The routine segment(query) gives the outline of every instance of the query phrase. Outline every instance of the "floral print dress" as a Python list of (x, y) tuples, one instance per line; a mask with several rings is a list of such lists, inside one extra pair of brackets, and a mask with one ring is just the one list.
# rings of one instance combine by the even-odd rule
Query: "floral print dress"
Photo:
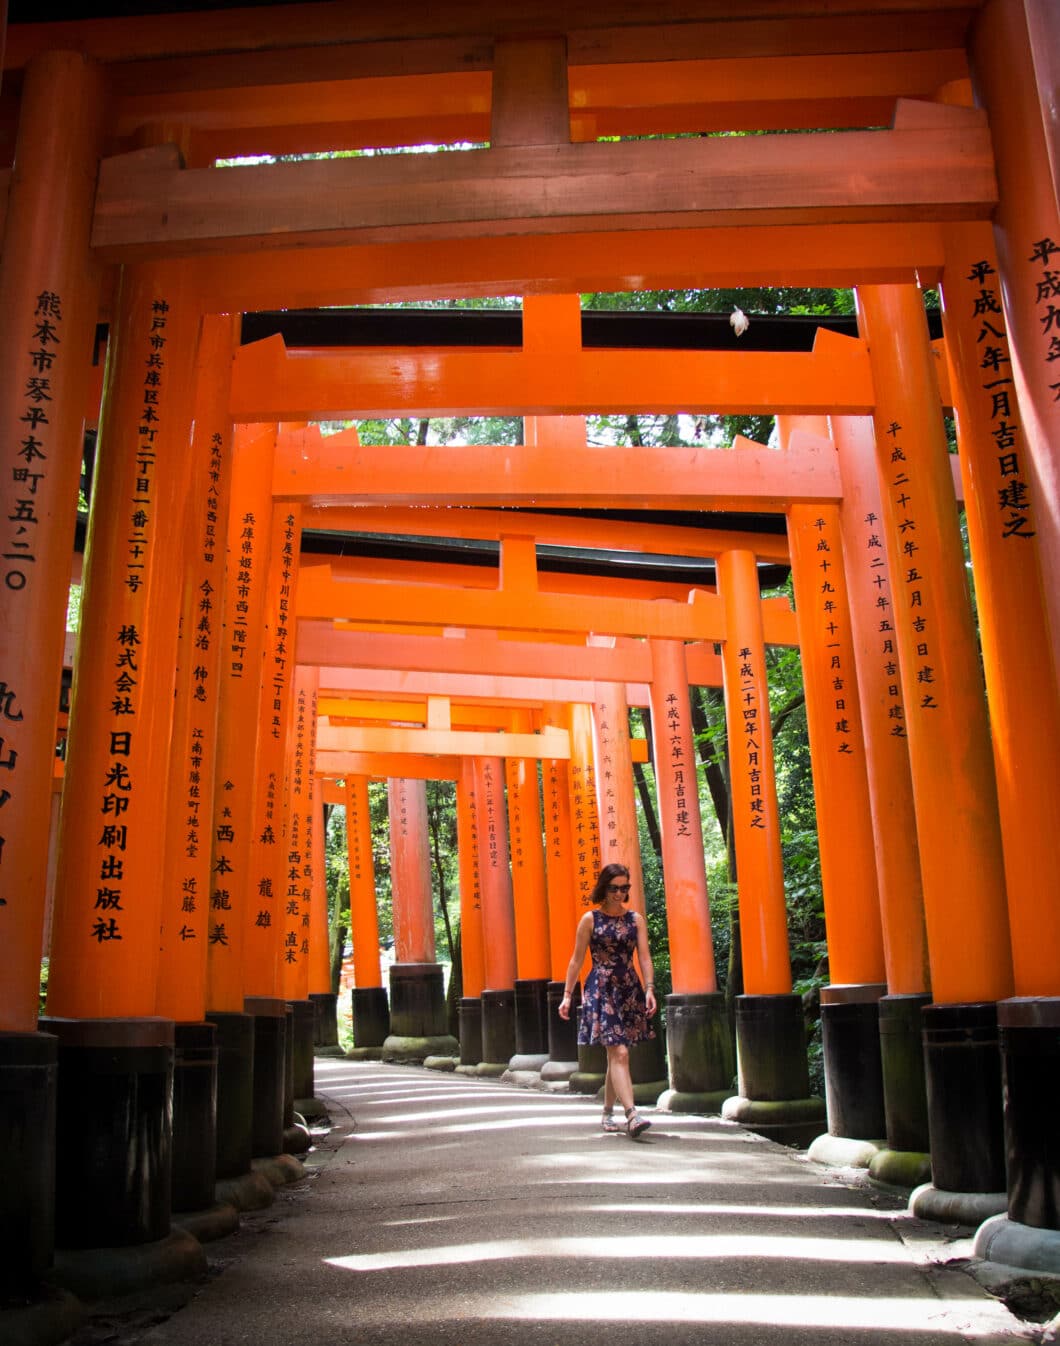
[(626, 911), (615, 917), (610, 917), (595, 909), (589, 946), (593, 967), (586, 980), (580, 1013), (578, 1045), (629, 1045), (655, 1036), (647, 1011), (644, 992), (632, 962), (637, 945), (637, 933), (634, 912)]

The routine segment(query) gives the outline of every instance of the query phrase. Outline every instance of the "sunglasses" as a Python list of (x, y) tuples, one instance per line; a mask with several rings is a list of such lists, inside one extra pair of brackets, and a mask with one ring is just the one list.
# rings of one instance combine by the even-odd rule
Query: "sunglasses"
[(629, 893), (631, 885), (628, 883), (624, 884), (608, 884), (608, 892), (625, 893)]

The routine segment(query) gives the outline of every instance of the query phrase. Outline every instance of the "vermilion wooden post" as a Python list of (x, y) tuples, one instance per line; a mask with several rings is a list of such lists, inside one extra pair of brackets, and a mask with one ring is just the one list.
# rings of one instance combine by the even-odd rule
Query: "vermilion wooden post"
[(515, 1051), (515, 987), (516, 970), (515, 928), (504, 787), (504, 766), (501, 758), (474, 758), (475, 798), (478, 826), (485, 985), (482, 996), (483, 1058), (478, 1071), (484, 1074), (499, 1074), (506, 1070)]
[[(537, 759), (507, 758), (504, 764), (507, 790), (517, 974), (515, 985), (515, 1053), (512, 1059), (513, 1068), (539, 1071), (548, 1057), (547, 994), (549, 971), (549, 925)], [(513, 713), (512, 731), (531, 732), (530, 714), (524, 710)]]
[(367, 776), (351, 775), (345, 780), (346, 828), (350, 894), (350, 933), (353, 951), (354, 983), (351, 993), (354, 1051), (379, 1055), (389, 1032), (389, 1005), (382, 979), (379, 940), (378, 918)]
[[(154, 1018), (163, 876), (159, 862), (159, 816), (166, 816), (180, 584), (180, 541), (189, 480), (191, 424), (199, 317), (184, 289), (184, 272), (126, 267), (121, 277), (101, 425), (85, 565), (82, 622), (76, 660), (59, 850), (48, 1008), (60, 1041), (57, 1200), (58, 1238), (73, 1243), (125, 1244), (161, 1238), (169, 1231), (173, 1030), (171, 1021)], [(101, 1046), (123, 1064), (104, 1088), (86, 1092), (79, 1077)], [(137, 1199), (128, 1196), (131, 1170)], [(143, 1154), (145, 1134), (156, 1138)]]
[(571, 754), (569, 762), (571, 827), (573, 846), (575, 900), (577, 915), (590, 908), (590, 895), (601, 865), (599, 820), (596, 803), (596, 770), (593, 754), (591, 705), (573, 702), (569, 708), (569, 723)]
[[(731, 824), (735, 836), (744, 992), (737, 1000), (736, 1027), (738, 1095), (723, 1104), (723, 1115), (778, 1138), (802, 1140), (817, 1133), (825, 1109), (810, 1098), (801, 998), (792, 993), (764, 640), (756, 559), (751, 551), (733, 550), (720, 553), (717, 562), (718, 586), (724, 601), (726, 633), (723, 658), (730, 769)], [(786, 1100), (788, 1108), (771, 1106)]]
[(631, 881), (630, 908), (646, 914), (633, 777), (626, 693), (624, 683), (597, 684), (596, 697), (592, 707), (594, 736), (593, 750), (596, 767), (596, 805), (599, 822), (601, 866), (611, 863), (621, 863), (629, 868)]
[[(885, 1119), (877, 1003), (886, 985), (874, 842), (855, 655), (838, 506), (798, 506), (789, 507), (787, 518), (810, 744), (828, 951), (829, 984), (821, 989), (821, 1023), (829, 1133), (835, 1136), (872, 1140), (884, 1134)], [(828, 437), (824, 418), (777, 417), (781, 449), (792, 452), (792, 435), (799, 430)]]
[[(869, 344), (877, 402), (874, 421), (884, 527), (895, 580), (892, 598), (905, 704), (935, 1005), (924, 1011), (932, 1164), (935, 1186), (958, 1191), (999, 1191), (1005, 1183), (994, 1001), (1012, 993), (1012, 972), (996, 794), (985, 705), (955, 507), (954, 491), (921, 293), (914, 284), (858, 288), (861, 325)], [(984, 1034), (980, 1051), (955, 1053), (953, 1031)]]
[(167, 815), (156, 1014), (175, 1020), (172, 1201), (174, 1210), (205, 1209), (213, 1204), (216, 1173), (217, 1052), (214, 1025), (205, 1022), (213, 794), (217, 743), (218, 683), (222, 639), (221, 612), (231, 474), (231, 428), (227, 414), (232, 354), (237, 335), (231, 318), (213, 314), (204, 319), (200, 341), (191, 458), (193, 473), (182, 551), (182, 595), (170, 767), (172, 803)]
[(447, 1031), (442, 967), (436, 962), (433, 897), (431, 879), (425, 780), (393, 777), (388, 782), (392, 890), (396, 961), (390, 969), (390, 1034), (383, 1046), (384, 1059), (425, 1059), (430, 1056), (455, 1054), (459, 1044)]
[(482, 993), (485, 983), (478, 821), (475, 776), (472, 759), (464, 757), (456, 786), (458, 853), (460, 896), (460, 932), (462, 991), (459, 1012), (460, 1064), (466, 1067), (476, 1067), (482, 1059)]
[(316, 710), (319, 670), (300, 665), (292, 671), (286, 779), (286, 835), (283, 852), (285, 858), (284, 937), (282, 964), (282, 990), (290, 1009), (291, 1053), (293, 1069), (292, 1111), (304, 1114), (314, 1095), (313, 1047), (314, 1043), (314, 1007), (309, 998), (310, 980), (311, 916), (313, 896), (315, 833), (317, 829), (314, 806), (314, 763), (316, 747)]
[[(1055, 174), (1058, 162), (1050, 157), (1049, 138), (1056, 156), (1056, 96), (1047, 79), (1060, 37), (1056, 6), (1036, 0), (990, 0), (976, 12), (968, 48), (975, 97), (988, 113), (999, 191), (998, 208), (993, 218), (998, 261), (997, 289), (1007, 320), (1005, 350), (995, 340), (980, 346), (981, 360), (996, 350), (998, 365), (993, 372), (999, 389), (1014, 388), (1025, 450), (1016, 472), (1004, 479), (1008, 489), (1025, 480), (1035, 501), (1035, 523), (1046, 576), (1055, 577), (1045, 588), (1054, 668), (1060, 681), (1060, 586), (1054, 580), (1060, 572), (1060, 465), (1055, 447), (1060, 440), (1060, 400), (1056, 397), (1060, 355), (1060, 293), (1056, 277), (1060, 266), (1060, 227)], [(999, 383), (1010, 376), (1012, 385)]]
[(734, 1065), (725, 999), (717, 991), (699, 801), (697, 760), (692, 731), (691, 710), (684, 645), (681, 641), (652, 639), (651, 723), (671, 961), (672, 993), (666, 997), (669, 1087), (658, 1103), (668, 1111), (716, 1111), (730, 1091)]
[(54, 1239), (56, 1040), (37, 1032), (55, 749), (72, 550), (94, 327), (97, 318), (99, 277), (88, 247), (104, 107), (104, 87), (97, 68), (78, 52), (52, 52), (35, 57), (26, 68), (0, 261), (0, 412), (4, 446), (0, 482), (0, 742), (0, 1083), (11, 1122), (0, 1149), (0, 1291), (16, 1295), (37, 1284), (51, 1265)]
[(218, 1047), (217, 1176), (235, 1177), (248, 1171), (255, 1146), (254, 1053), (256, 1021), (245, 1008), (243, 952), (253, 820), (254, 781), (257, 756), (258, 693), (263, 655), (263, 616), (269, 557), (269, 521), (271, 513), (271, 469), (276, 439), (276, 426), (236, 426), (233, 433), (232, 485), (226, 544), (226, 566), (221, 608), (223, 622), (218, 679), (220, 703), (212, 821), (207, 968), (207, 1019), (216, 1026)]
[[(1057, 889), (1058, 867), (1055, 839), (1060, 830), (1060, 796), (1039, 784), (1060, 776), (1060, 663), (1051, 657), (1047, 600), (1049, 546), (1043, 547), (1043, 499), (1024, 427), (1036, 414), (1024, 405), (1033, 390), (1009, 379), (1015, 373), (1001, 297), (1003, 288), (988, 226), (949, 226), (942, 294), (983, 657), (1001, 824), (1015, 995), (998, 1006), (1003, 1068), (1009, 1220), (1056, 1231), (1060, 1218), (1052, 1195), (1060, 1184), (1060, 1151), (1042, 1113), (1051, 1110), (1041, 1097), (1041, 1080), (1060, 1071), (1060, 967), (1054, 953), (1060, 945), (1060, 905), (1048, 896)], [(1060, 249), (1049, 285), (1060, 316)]]
[[(542, 1069), (543, 1079), (567, 1080), (577, 1070), (576, 1009), (568, 1020), (559, 1019), (558, 1011), (580, 911), (575, 889), (569, 763), (562, 759), (546, 759), (542, 761), (546, 871), (548, 892), (551, 978), (549, 988), (549, 1061)], [(542, 710), (545, 723), (561, 726), (568, 724), (567, 707), (550, 703)], [(580, 989), (576, 987), (574, 1005), (579, 1003)]]
[[(310, 806), (312, 810), (312, 877), (310, 923), (309, 997), (315, 1012), (314, 1045), (324, 1051), (320, 1054), (334, 1054), (339, 1051), (337, 1020), (337, 993), (332, 989), (331, 932), (326, 857), (328, 816), (323, 800), (324, 781), (314, 770)], [(314, 697), (314, 715), (319, 704), (319, 692)]]
[[(834, 417), (831, 422), (843, 486), (840, 525), (856, 661), (873, 828), (888, 994), (879, 1001), (881, 1059), (889, 1152), (926, 1154), (929, 1146), (920, 1013), (931, 997), (922, 887), (905, 718), (905, 706), (896, 641), (892, 573), (885, 542), (871, 418)], [(881, 1168), (891, 1162), (883, 1153), (871, 1161), (882, 1180), (888, 1180)]]

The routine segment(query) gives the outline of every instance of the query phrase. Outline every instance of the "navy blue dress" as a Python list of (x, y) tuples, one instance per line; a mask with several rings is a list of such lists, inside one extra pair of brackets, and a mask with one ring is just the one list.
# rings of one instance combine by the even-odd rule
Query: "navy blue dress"
[(610, 917), (595, 908), (589, 946), (593, 967), (586, 980), (580, 1013), (578, 1045), (630, 1045), (655, 1036), (647, 1011), (645, 995), (632, 961), (637, 945), (637, 934), (634, 913), (626, 910), (616, 917)]

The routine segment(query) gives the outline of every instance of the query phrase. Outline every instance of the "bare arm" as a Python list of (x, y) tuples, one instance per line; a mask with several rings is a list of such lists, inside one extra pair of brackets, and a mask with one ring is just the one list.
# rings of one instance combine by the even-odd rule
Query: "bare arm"
[(583, 915), (577, 926), (574, 950), (565, 976), (564, 993), (558, 1011), (561, 1018), (567, 1020), (570, 1015), (571, 995), (586, 954), (593, 926), (593, 914), (590, 910)]
[(653, 1016), (657, 1008), (654, 986), (654, 974), (647, 934), (646, 924), (639, 912), (634, 912), (637, 935), (637, 953), (641, 971), (644, 980), (648, 1014)]

